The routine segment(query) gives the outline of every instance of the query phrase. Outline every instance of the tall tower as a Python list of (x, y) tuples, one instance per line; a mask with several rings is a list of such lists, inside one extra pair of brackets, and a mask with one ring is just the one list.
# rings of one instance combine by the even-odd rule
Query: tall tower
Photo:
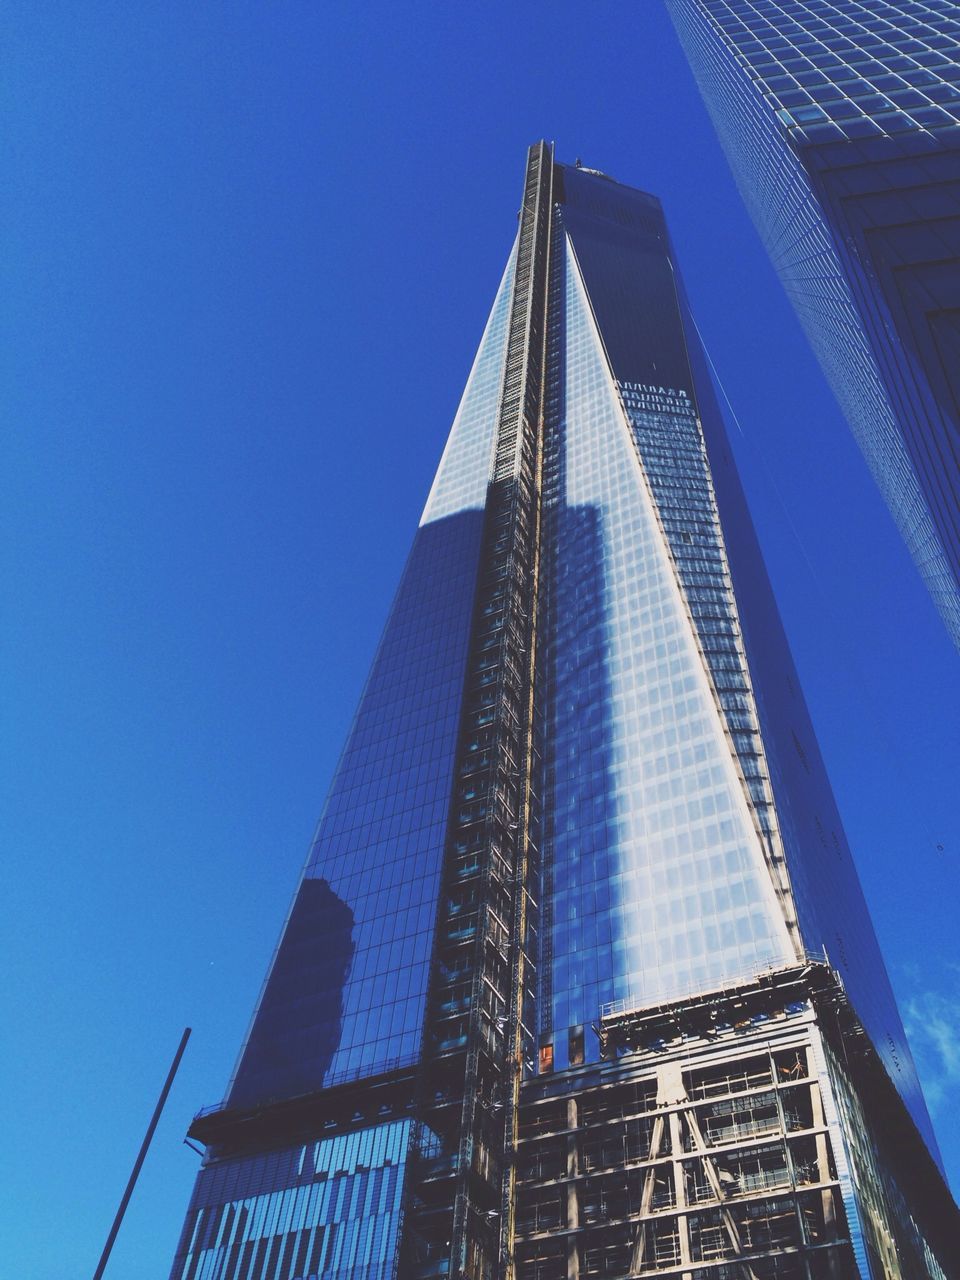
[(661, 1274), (701, 1279), (956, 1274), (957, 1215), (933, 1157), (928, 1116), (772, 598), (681, 286), (659, 202), (591, 170), (559, 165), (543, 142), (529, 151), (518, 233), (309, 857), (225, 1102), (196, 1116), (190, 1133), (207, 1147), (173, 1270), (173, 1280), (429, 1279), (546, 1280)]
[(951, 0), (666, 0), (743, 197), (816, 354), (955, 643), (960, 647), (960, 12)]

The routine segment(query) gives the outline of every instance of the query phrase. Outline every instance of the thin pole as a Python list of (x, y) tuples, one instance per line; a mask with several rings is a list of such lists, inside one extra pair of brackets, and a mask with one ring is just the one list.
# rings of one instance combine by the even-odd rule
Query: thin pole
[(101, 1280), (150, 1144), (182, 1057), (192, 1029), (187, 1027), (184, 1031), (154, 1111), (119, 1207), (98, 1265), (92, 1280)]

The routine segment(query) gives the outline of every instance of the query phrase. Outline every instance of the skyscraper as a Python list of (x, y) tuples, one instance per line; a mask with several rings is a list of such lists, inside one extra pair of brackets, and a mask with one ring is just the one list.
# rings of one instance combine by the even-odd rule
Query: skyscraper
[(743, 197), (848, 422), (952, 636), (960, 646), (960, 13), (952, 0), (666, 0)]
[(558, 164), (542, 142), (529, 151), (518, 232), (295, 898), (224, 1103), (196, 1116), (190, 1133), (207, 1147), (173, 1269), (174, 1280), (290, 1280), (313, 1277), (569, 1280), (590, 1276), (872, 1276), (901, 1259), (904, 1275), (947, 1275), (957, 1214), (925, 1140), (933, 1141), (908, 1049), (770, 591), (656, 199), (591, 170)]

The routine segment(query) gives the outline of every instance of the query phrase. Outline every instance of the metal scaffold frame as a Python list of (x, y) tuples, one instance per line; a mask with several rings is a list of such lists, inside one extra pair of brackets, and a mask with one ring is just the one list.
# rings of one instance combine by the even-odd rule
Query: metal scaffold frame
[(544, 378), (553, 168), (551, 147), (539, 142), (528, 156), (492, 474), (489, 484), (438, 920), (417, 1101), (413, 1159), (405, 1208), (401, 1274), (420, 1280), (441, 1274), (479, 1280), (512, 1274), (513, 1150), (523, 1062), (533, 1038), (525, 1015), (533, 998), (539, 845), (539, 809), (534, 701)]
[(683, 1004), (657, 1009), (611, 1013), (598, 1027), (605, 1062), (527, 1090), (522, 1108), (517, 1232), (518, 1280), (584, 1280), (588, 1277), (672, 1276), (692, 1280), (833, 1280), (858, 1276), (842, 1183), (848, 1172), (842, 1142), (827, 1117), (823, 1042), (818, 1005), (837, 994), (834, 974), (823, 964), (783, 971), (732, 990), (702, 994)]

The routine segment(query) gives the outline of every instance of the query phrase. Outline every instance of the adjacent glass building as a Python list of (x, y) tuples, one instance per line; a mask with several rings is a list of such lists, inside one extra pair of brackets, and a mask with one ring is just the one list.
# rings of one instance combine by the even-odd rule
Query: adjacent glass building
[(519, 229), (309, 856), (225, 1102), (197, 1115), (190, 1132), (207, 1147), (172, 1273), (174, 1280), (412, 1280), (674, 1275), (697, 1280), (954, 1275), (958, 1218), (937, 1166), (929, 1119), (772, 597), (657, 199), (591, 170), (561, 165), (541, 143), (528, 154)]
[(848, 421), (954, 640), (960, 646), (960, 11), (952, 0), (666, 0), (743, 197)]

